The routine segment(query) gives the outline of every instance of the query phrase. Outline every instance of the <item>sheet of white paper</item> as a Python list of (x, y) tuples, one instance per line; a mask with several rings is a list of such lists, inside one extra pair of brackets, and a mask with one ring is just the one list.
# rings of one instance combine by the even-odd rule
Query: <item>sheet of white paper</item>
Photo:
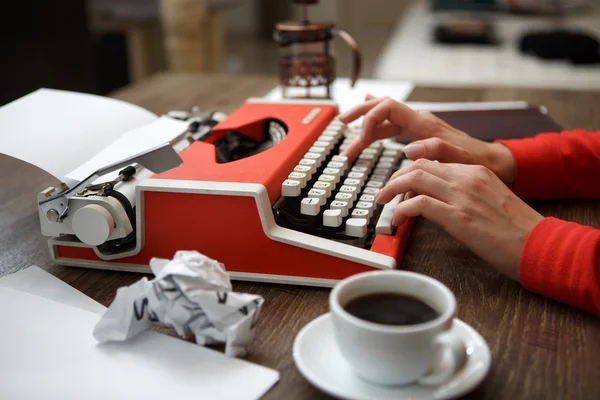
[(128, 132), (122, 135), (78, 168), (66, 174), (67, 180), (74, 181), (80, 181), (86, 178), (100, 168), (160, 145), (171, 141), (187, 130), (188, 123), (165, 116), (163, 116), (155, 121)]
[(4, 327), (0, 331), (0, 384), (3, 399), (109, 399), (163, 399), (170, 398), (179, 400), (194, 399), (259, 399), (279, 378), (279, 372), (233, 358), (227, 357), (220, 353), (159, 333), (148, 331), (125, 343), (98, 345), (91, 334), (99, 316), (95, 314), (5, 287), (0, 287), (0, 308)]
[[(354, 88), (350, 88), (350, 80), (347, 78), (337, 78), (332, 85), (332, 98), (338, 103), (340, 114), (363, 102), (367, 93), (377, 97), (383, 97), (387, 96), (398, 101), (405, 101), (415, 87), (411, 82), (401, 81), (387, 81), (377, 80), (359, 79)], [(282, 94), (281, 87), (277, 86), (263, 97), (270, 100), (277, 100), (282, 98)], [(304, 89), (288, 88), (289, 96), (303, 95), (306, 91)], [(317, 89), (311, 89), (312, 96), (323, 96), (324, 90), (318, 93)], [(362, 123), (359, 121), (354, 124)]]
[(12, 274), (0, 278), (0, 285), (35, 295), (74, 307), (98, 314), (102, 314), (107, 308), (51, 274), (36, 266), (31, 266)]
[(449, 102), (445, 103), (441, 102), (405, 102), (406, 105), (416, 110), (433, 112), (456, 111), (477, 111), (500, 110), (506, 110), (525, 109), (529, 107), (529, 103), (522, 101), (514, 101), (510, 102)]
[(121, 135), (133, 129), (147, 124), (157, 119), (156, 115), (140, 107), (121, 101), (100, 96), (49, 89), (40, 89), (0, 108), (0, 152), (33, 164), (62, 180), (65, 175), (91, 158), (98, 152)]

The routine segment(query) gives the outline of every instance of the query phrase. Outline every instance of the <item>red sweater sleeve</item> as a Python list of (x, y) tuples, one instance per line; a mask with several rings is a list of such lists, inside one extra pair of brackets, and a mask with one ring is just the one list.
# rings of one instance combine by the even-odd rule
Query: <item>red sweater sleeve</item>
[(522, 285), (527, 289), (542, 295), (600, 316), (600, 230), (552, 218), (546, 218), (536, 225), (527, 240), (521, 255), (519, 275)]
[(516, 194), (525, 199), (548, 199), (552, 198), (573, 199), (600, 199), (600, 165), (600, 132), (591, 133), (578, 130), (569, 132), (540, 134), (533, 138), (498, 141), (510, 149), (514, 157), (516, 165), (516, 182), (512, 189)]

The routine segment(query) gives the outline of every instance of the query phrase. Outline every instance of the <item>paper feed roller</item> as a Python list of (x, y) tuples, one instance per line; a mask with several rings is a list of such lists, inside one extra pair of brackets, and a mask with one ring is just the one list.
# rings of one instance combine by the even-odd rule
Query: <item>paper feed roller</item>
[[(355, 273), (376, 269), (398, 268), (412, 225), (412, 219), (399, 228), (392, 227), (390, 210), (375, 204), (374, 195), (394, 171), (402, 165), (401, 145), (390, 142), (375, 144), (356, 161), (339, 168), (339, 154), (357, 134), (337, 120), (337, 105), (331, 101), (317, 100), (269, 102), (262, 99), (250, 100), (225, 119), (188, 135), (178, 149), (182, 164), (159, 175), (145, 171), (125, 186), (132, 193), (133, 219), (120, 210), (118, 200), (106, 196), (70, 199), (70, 224), (73, 229), (81, 225), (96, 225), (98, 233), (78, 235), (75, 229), (57, 234), (40, 213), (43, 233), (52, 237), (49, 241), (50, 255), (59, 263), (76, 266), (146, 272), (151, 257), (169, 257), (179, 249), (197, 250), (224, 263), (235, 279), (326, 286)], [(318, 209), (312, 204), (315, 194), (329, 187), (329, 198), (318, 198)], [(299, 188), (288, 188), (295, 177), (300, 179)], [(350, 205), (349, 190), (356, 196)], [(329, 186), (323, 184), (325, 179), (332, 179)]]

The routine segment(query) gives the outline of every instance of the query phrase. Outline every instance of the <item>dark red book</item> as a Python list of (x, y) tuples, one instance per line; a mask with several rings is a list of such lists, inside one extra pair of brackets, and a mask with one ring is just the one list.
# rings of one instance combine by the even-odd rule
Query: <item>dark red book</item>
[(546, 114), (546, 109), (532, 106), (531, 107), (522, 109), (472, 111), (453, 111), (437, 112), (433, 113), (449, 124), (469, 134), (474, 137), (487, 141), (492, 141), (498, 139), (510, 139), (517, 138), (532, 137), (540, 133), (553, 132), (559, 132), (564, 129), (554, 121)]

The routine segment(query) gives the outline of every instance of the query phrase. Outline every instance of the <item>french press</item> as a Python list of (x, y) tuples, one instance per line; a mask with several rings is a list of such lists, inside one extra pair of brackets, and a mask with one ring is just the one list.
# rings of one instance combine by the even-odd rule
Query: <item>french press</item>
[(301, 5), (303, 9), (303, 16), (302, 21), (288, 21), (277, 23), (275, 28), (274, 39), (280, 48), (279, 65), (279, 79), (282, 90), (283, 97), (299, 97), (297, 96), (288, 96), (288, 89), (293, 87), (305, 89), (300, 97), (320, 97), (311, 92), (311, 88), (320, 87), (325, 87), (326, 98), (331, 98), (331, 85), (335, 79), (335, 59), (331, 52), (331, 40), (337, 35), (349, 45), (353, 53), (353, 68), (350, 86), (354, 86), (360, 74), (361, 66), (361, 56), (358, 44), (352, 36), (343, 30), (335, 28), (333, 23), (313, 23), (308, 20), (308, 5), (316, 4), (319, 0), (292, 0), (296, 4)]

